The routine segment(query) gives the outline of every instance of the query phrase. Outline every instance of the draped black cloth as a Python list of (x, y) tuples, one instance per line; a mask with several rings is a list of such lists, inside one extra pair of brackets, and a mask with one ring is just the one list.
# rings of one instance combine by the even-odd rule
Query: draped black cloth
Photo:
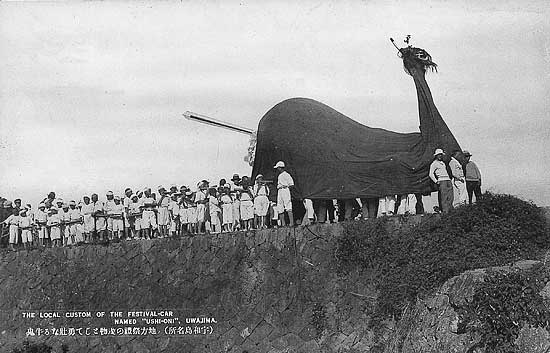
[(275, 163), (280, 160), (284, 161), (296, 185), (293, 196), (297, 198), (322, 199), (337, 199), (377, 197), (389, 195), (430, 192), (433, 187), (428, 175), (435, 148), (442, 148), (448, 153), (461, 148), (440, 115), (435, 106), (422, 69), (415, 71), (413, 67), (411, 71), (417, 90), (420, 121), (420, 132), (408, 133), (398, 133), (382, 129), (364, 126), (326, 105), (314, 100), (305, 98), (292, 98), (277, 104), (264, 115), (258, 126), (256, 151), (253, 169), (253, 177), (259, 174), (276, 182)]

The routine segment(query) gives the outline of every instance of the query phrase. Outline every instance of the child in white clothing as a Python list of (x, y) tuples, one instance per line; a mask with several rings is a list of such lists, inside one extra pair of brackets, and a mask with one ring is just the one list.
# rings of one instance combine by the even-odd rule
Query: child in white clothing
[(229, 194), (230, 190), (229, 187), (224, 187), (220, 201), (222, 205), (223, 229), (223, 231), (227, 232), (231, 232), (233, 229), (233, 201)]

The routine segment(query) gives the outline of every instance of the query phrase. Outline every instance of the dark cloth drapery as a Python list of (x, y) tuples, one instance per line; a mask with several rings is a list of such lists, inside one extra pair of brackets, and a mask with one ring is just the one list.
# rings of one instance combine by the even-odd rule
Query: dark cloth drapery
[(292, 98), (277, 104), (264, 115), (258, 126), (256, 152), (253, 169), (253, 177), (260, 174), (276, 182), (275, 163), (280, 160), (286, 163), (288, 171), (294, 179), (295, 185), (293, 196), (297, 198), (324, 199), (341, 199), (364, 198), (415, 193), (428, 193), (434, 189), (428, 176), (435, 148), (442, 148), (448, 152), (461, 149), (459, 145), (436, 108), (422, 70), (411, 72), (416, 87), (419, 106), (420, 132), (408, 133), (400, 133), (364, 126), (326, 105), (314, 100), (305, 98)]

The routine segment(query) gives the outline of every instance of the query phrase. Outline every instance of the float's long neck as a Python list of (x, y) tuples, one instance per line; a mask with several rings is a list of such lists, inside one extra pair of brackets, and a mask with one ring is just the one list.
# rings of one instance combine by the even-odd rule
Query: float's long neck
[(460, 146), (443, 119), (434, 103), (431, 92), (425, 78), (425, 70), (418, 66), (408, 69), (413, 78), (417, 91), (420, 126), (421, 134), (424, 140), (430, 148), (442, 148), (446, 151), (460, 150)]

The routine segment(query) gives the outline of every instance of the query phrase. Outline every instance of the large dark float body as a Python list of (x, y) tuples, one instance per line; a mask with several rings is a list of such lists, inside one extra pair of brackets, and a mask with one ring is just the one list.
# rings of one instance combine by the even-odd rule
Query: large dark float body
[(260, 174), (275, 180), (274, 165), (279, 160), (285, 161), (287, 169), (294, 179), (296, 186), (294, 193), (295, 198), (324, 199), (336, 199), (365, 198), (414, 193), (429, 193), (433, 187), (428, 175), (435, 148), (443, 148), (447, 153), (461, 148), (436, 108), (425, 78), (426, 69), (437, 67), (427, 53), (420, 48), (408, 47), (400, 50), (406, 72), (412, 76), (417, 90), (420, 122), (420, 132), (400, 133), (362, 125), (328, 106), (314, 100), (305, 98), (292, 98), (277, 104), (264, 115), (258, 126), (256, 152), (252, 176)]

